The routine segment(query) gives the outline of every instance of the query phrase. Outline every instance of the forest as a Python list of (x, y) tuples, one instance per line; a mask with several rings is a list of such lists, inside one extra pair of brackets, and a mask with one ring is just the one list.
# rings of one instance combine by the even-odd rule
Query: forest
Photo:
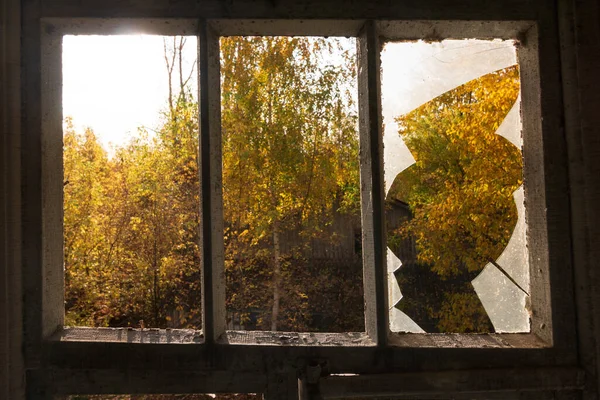
[[(358, 129), (355, 50), (338, 39), (270, 37), (230, 37), (221, 39), (222, 178), (227, 316), (229, 329), (339, 332), (364, 330)], [(142, 129), (125, 145), (107, 151), (91, 129), (77, 131), (68, 117), (64, 129), (64, 219), (65, 325), (70, 326), (202, 329), (200, 204), (198, 103), (180, 67), (184, 39), (174, 37), (164, 57), (170, 90), (159, 130)], [(494, 133), (517, 99), (519, 88), (518, 68), (512, 67), (480, 77), (442, 95), (397, 120), (400, 134), (417, 162), (397, 176), (386, 199), (388, 245), (404, 263), (397, 276), (404, 297), (397, 306), (429, 332), (490, 332), (494, 330), (470, 282), (488, 262), (494, 262), (506, 245), (518, 218), (512, 194), (522, 183), (521, 151)], [(74, 399), (206, 399), (211, 395), (147, 396), (70, 396)]]
[[(362, 270), (360, 251), (360, 205), (357, 122), (355, 102), (355, 67), (352, 51), (336, 40), (274, 37), (270, 38), (225, 38), (221, 39), (223, 188), (226, 289), (230, 323), (250, 329), (313, 331), (363, 331)], [(176, 39), (165, 52), (166, 70), (171, 89), (160, 128), (154, 133), (140, 127), (138, 135), (109, 155), (91, 129), (77, 132), (68, 118), (64, 134), (64, 241), (66, 325), (106, 327), (201, 328), (200, 195), (198, 144), (198, 104), (186, 81), (187, 71), (178, 70), (185, 39)], [(336, 64), (324, 63), (322, 58), (335, 54)]]

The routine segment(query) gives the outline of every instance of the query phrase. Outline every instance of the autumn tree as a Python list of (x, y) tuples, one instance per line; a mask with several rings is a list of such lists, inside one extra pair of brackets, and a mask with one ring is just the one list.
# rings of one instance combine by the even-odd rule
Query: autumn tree
[(396, 177), (387, 196), (388, 214), (395, 212), (405, 215), (399, 223), (388, 224), (389, 246), (397, 253), (403, 264), (396, 274), (404, 297), (397, 306), (428, 331), (470, 332), (493, 331), (491, 324), (470, 282), (479, 274), (488, 263), (494, 263), (508, 243), (517, 220), (517, 213), (512, 194), (522, 183), (522, 162), (520, 150), (506, 139), (496, 134), (498, 128), (516, 101), (519, 91), (518, 68), (514, 66), (485, 75), (445, 93), (407, 114), (397, 118), (399, 133), (417, 162)]
[[(303, 253), (301, 246), (283, 253), (281, 240), (284, 232), (299, 231), (298, 243), (309, 243), (308, 239), (322, 235), (334, 212), (356, 213), (359, 208), (358, 169), (358, 148), (356, 128), (356, 115), (352, 112), (354, 64), (338, 43), (319, 38), (258, 37), (234, 37), (221, 39), (223, 163), (223, 178), (227, 269), (244, 268), (271, 279), (271, 330), (278, 330), (281, 303), (295, 296), (297, 305), (306, 295), (306, 289), (298, 286), (281, 289), (287, 265), (298, 262)], [(328, 63), (323, 57), (336, 54), (342, 62), (335, 65)], [(257, 296), (264, 296), (264, 288), (257, 288)], [(264, 297), (256, 303), (265, 304)], [(309, 286), (315, 282), (302, 282)]]
[(116, 148), (110, 158), (89, 128), (82, 136), (68, 124), (64, 137), (65, 190), (64, 194), (65, 236), (65, 279), (67, 306), (67, 325), (107, 326), (201, 327), (201, 307), (199, 243), (198, 115), (197, 106), (188, 85), (189, 73), (183, 76), (181, 52), (185, 44), (184, 38), (174, 38), (170, 54), (165, 42), (165, 56), (169, 81), (175, 80), (179, 72), (179, 87), (171, 88), (166, 109), (159, 130), (152, 132), (140, 127), (137, 135), (124, 146)]
[[(242, 310), (271, 308), (278, 316), (268, 321), (293, 330), (307, 329), (314, 320), (326, 330), (363, 330), (361, 264), (354, 247), (355, 228), (360, 226), (356, 116), (353, 111), (354, 63), (346, 49), (323, 39), (281, 38), (223, 38), (223, 172), (227, 255), (227, 308)], [(198, 149), (198, 105), (188, 81), (192, 71), (182, 69), (182, 52), (186, 44), (184, 38), (168, 38), (164, 43), (166, 73), (170, 89), (158, 129), (141, 128), (129, 142), (108, 152), (101, 147), (91, 129), (80, 135), (71, 128), (65, 131), (65, 249), (67, 325), (199, 328), (201, 323), (200, 216)], [(329, 252), (345, 239), (348, 259), (308, 261), (310, 248), (317, 242)], [(335, 64), (328, 63), (325, 57), (334, 57)], [(327, 312), (330, 304), (339, 309)]]
[(111, 247), (115, 226), (111, 217), (115, 211), (106, 195), (105, 187), (110, 175), (107, 154), (90, 128), (81, 133), (75, 132), (71, 119), (67, 119), (64, 137), (64, 230), (64, 250), (66, 305), (67, 309), (66, 322), (87, 325), (105, 324), (106, 308), (95, 306), (104, 302), (107, 295), (104, 278), (109, 275), (115, 260)]

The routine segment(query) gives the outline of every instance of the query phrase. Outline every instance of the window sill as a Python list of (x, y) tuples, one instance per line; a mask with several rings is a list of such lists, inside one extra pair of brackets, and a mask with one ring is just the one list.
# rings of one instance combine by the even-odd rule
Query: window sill
[(204, 342), (204, 336), (202, 330), (184, 329), (161, 329), (153, 328), (147, 329), (125, 328), (103, 328), (81, 327), (65, 327), (53, 335), (49, 340), (54, 341), (81, 342), (134, 343), (163, 344), (200, 344)]
[(259, 345), (282, 346), (327, 346), (360, 347), (375, 346), (375, 342), (370, 339), (366, 333), (362, 332), (330, 333), (302, 332), (284, 332), (262, 331), (227, 331), (218, 340), (219, 344), (242, 345)]
[(421, 333), (390, 333), (388, 336), (388, 345), (393, 347), (426, 348), (546, 348), (551, 346), (536, 335), (532, 333), (501, 333), (479, 334), (437, 333), (433, 334)]

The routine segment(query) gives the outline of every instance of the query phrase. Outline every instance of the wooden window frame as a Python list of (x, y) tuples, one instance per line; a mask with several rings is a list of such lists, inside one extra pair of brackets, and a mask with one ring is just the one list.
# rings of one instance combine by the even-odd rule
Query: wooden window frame
[[(516, 18), (485, 18), (485, 11), (471, 19), (439, 20), (400, 19), (402, 12), (396, 12), (396, 20), (368, 19), (317, 19), (324, 13), (314, 11), (304, 19), (250, 19), (252, 10), (215, 12), (208, 9), (194, 12), (200, 19), (179, 18), (159, 19), (137, 7), (127, 19), (105, 18), (104, 12), (67, 2), (62, 7), (48, 8), (40, 15), (30, 15), (25, 7), (26, 53), (24, 97), (38, 100), (24, 103), (24, 181), (40, 183), (24, 186), (24, 201), (32, 207), (24, 208), (24, 251), (30, 258), (24, 261), (25, 291), (25, 356), (29, 371), (27, 386), (35, 399), (74, 393), (128, 393), (261, 392), (268, 398), (298, 398), (298, 381), (317, 387), (327, 399), (347, 395), (386, 395), (460, 398), (464, 396), (491, 398), (500, 392), (503, 399), (520, 398), (520, 391), (535, 393), (531, 399), (583, 387), (582, 371), (577, 366), (574, 296), (573, 292), (568, 207), (566, 153), (563, 145), (560, 60), (551, 54), (558, 47), (550, 24), (526, 10)], [(383, 219), (383, 169), (380, 70), (381, 43), (387, 40), (442, 39), (518, 39), (522, 86), (524, 169), (532, 300), (531, 334), (405, 334), (389, 333)], [(364, 284), (365, 288), (365, 333), (334, 334), (234, 332), (225, 330), (223, 259), (220, 123), (219, 37), (231, 35), (276, 35), (357, 36), (358, 46)], [(64, 329), (62, 238), (62, 167), (61, 37), (65, 34), (121, 34), (125, 28), (166, 35), (199, 34), (200, 146), (202, 191), (203, 239), (203, 332), (180, 330)], [(307, 377), (317, 368), (333, 376), (315, 382)], [(303, 16), (301, 11), (291, 11), (292, 15)]]

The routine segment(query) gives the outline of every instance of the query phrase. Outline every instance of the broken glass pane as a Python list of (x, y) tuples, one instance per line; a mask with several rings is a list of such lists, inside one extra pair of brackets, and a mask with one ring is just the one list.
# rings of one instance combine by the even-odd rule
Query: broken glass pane
[(384, 171), (386, 195), (387, 256), (390, 329), (395, 332), (529, 332), (528, 298), (529, 282), (523, 206), (519, 74), (513, 41), (447, 40), (439, 43), (413, 42), (387, 44), (382, 53), (382, 105), (384, 121)]

